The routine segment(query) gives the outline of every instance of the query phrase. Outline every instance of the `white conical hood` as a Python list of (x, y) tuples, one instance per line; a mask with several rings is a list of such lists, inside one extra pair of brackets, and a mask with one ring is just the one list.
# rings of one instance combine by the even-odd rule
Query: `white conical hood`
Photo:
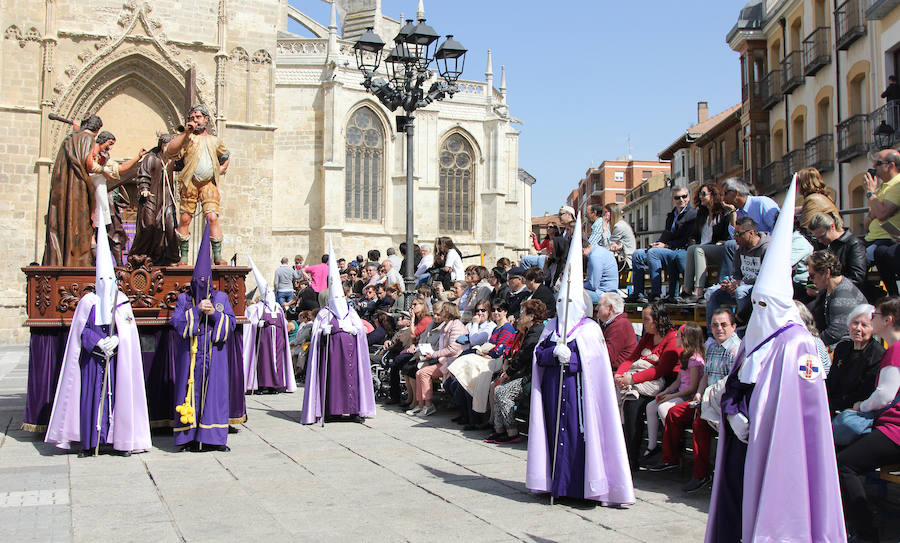
[(791, 262), (791, 251), (793, 235), (796, 186), (796, 173), (793, 178), (775, 225), (751, 295), (753, 310), (743, 339), (745, 352), (749, 353), (763, 341), (789, 322), (804, 323), (794, 303)]
[(328, 279), (329, 296), (328, 307), (331, 312), (340, 320), (346, 317), (349, 312), (347, 300), (343, 288), (337, 266), (337, 259), (335, 255), (331, 239), (329, 239)]
[[(105, 225), (97, 229), (95, 287), (95, 292), (99, 299), (95, 311), (95, 325), (110, 325), (112, 321), (112, 312), (113, 306), (116, 302), (118, 287), (115, 274), (113, 257), (110, 249)], [(103, 204), (98, 201), (98, 213)]]
[(269, 310), (275, 309), (276, 303), (274, 292), (269, 286), (263, 275), (256, 265), (252, 258), (248, 254), (248, 259), (255, 279), (257, 284), (257, 291), (261, 300), (263, 300)]
[(566, 264), (560, 284), (560, 289), (557, 295), (556, 311), (557, 315), (557, 332), (568, 343), (570, 333), (574, 326), (579, 323), (586, 313), (584, 296), (583, 261), (581, 223), (580, 213), (576, 219)]

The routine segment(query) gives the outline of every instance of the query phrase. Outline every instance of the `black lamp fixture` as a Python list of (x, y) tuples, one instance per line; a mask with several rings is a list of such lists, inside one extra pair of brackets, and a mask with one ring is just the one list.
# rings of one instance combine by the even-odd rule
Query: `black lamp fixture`
[(380, 65), (382, 51), (385, 44), (381, 38), (373, 31), (373, 27), (367, 27), (367, 29), (355, 44), (354, 47), (358, 69), (364, 72), (374, 73)]
[(873, 133), (875, 144), (879, 150), (891, 147), (894, 141), (894, 128), (883, 119), (882, 119), (880, 124), (876, 128)]

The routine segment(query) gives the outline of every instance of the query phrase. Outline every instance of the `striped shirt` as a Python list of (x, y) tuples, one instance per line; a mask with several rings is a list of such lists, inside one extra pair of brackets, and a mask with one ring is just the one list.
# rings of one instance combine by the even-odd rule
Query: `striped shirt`
[(487, 354), (492, 358), (499, 358), (505, 355), (509, 350), (516, 336), (515, 330), (511, 324), (508, 323), (496, 328), (488, 341), (495, 346)]
[(707, 386), (711, 386), (720, 380), (728, 376), (732, 368), (737, 351), (741, 341), (737, 334), (735, 333), (720, 345), (715, 339), (708, 339), (706, 347), (706, 361), (705, 369), (707, 376)]
[(602, 217), (598, 217), (593, 223), (591, 227), (591, 232), (589, 239), (590, 244), (594, 246), (598, 245), (605, 246), (609, 245), (609, 236), (604, 226)]

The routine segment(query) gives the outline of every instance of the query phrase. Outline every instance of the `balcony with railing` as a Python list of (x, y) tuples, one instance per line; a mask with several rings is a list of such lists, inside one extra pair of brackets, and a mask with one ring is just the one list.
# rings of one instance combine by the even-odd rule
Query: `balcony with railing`
[(866, 34), (866, 23), (863, 11), (863, 5), (862, 0), (847, 0), (838, 5), (835, 11), (835, 45), (837, 50), (846, 50), (859, 38)]
[(825, 172), (834, 170), (833, 134), (829, 133), (817, 136), (806, 143), (806, 165), (817, 169), (821, 172)]
[(784, 179), (784, 164), (781, 160), (777, 160), (770, 163), (760, 169), (756, 186), (758, 192), (762, 195), (770, 195), (779, 192), (785, 186)]
[(806, 167), (807, 167), (806, 157), (806, 148), (801, 148), (789, 152), (783, 157), (784, 169), (782, 180), (785, 186), (789, 184), (794, 173)]
[(803, 42), (803, 58), (804, 66), (803, 73), (807, 76), (812, 76), (831, 62), (830, 27), (823, 26), (815, 29)]
[(865, 136), (870, 144), (868, 148), (875, 148), (875, 143), (873, 134), (877, 132), (884, 132), (884, 141), (880, 142), (882, 147), (893, 146), (900, 140), (900, 102), (890, 102), (872, 112), (868, 116), (868, 124)]
[(782, 87), (783, 69), (780, 67), (769, 72), (759, 83), (762, 104), (765, 109), (770, 109), (779, 102), (783, 97)]
[(859, 156), (867, 154), (868, 149), (869, 133), (868, 126), (868, 116), (864, 114), (859, 114), (850, 117), (840, 122), (837, 127), (837, 158), (839, 162), (847, 162)]
[(890, 13), (896, 7), (900, 6), (900, 0), (866, 0), (866, 18), (870, 20), (880, 20)]
[(782, 93), (788, 94), (798, 87), (803, 84), (804, 80), (803, 65), (803, 50), (794, 50), (789, 53), (782, 62), (783, 71), (784, 71), (782, 86)]

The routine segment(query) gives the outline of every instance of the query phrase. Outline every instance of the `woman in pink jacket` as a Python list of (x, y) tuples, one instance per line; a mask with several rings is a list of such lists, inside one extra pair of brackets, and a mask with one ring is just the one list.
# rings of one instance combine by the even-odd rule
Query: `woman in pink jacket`
[(452, 304), (444, 304), (441, 311), (444, 324), (439, 343), (439, 349), (426, 355), (425, 365), (416, 372), (416, 397), (417, 405), (405, 413), (409, 415), (429, 416), (437, 411), (431, 400), (433, 395), (431, 380), (435, 378), (445, 379), (449, 374), (447, 367), (461, 353), (462, 345), (455, 340), (468, 332), (461, 319), (458, 307)]

